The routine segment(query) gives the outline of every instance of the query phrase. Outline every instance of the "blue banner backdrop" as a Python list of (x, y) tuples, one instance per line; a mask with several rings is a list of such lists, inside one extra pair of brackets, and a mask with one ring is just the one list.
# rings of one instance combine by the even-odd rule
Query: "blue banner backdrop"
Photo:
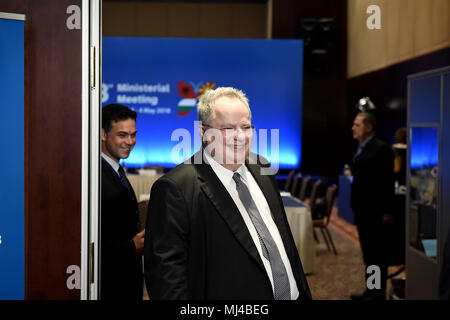
[(24, 253), (24, 21), (0, 19), (0, 115), (3, 138), (2, 145), (5, 154), (0, 159), (0, 289), (0, 299), (17, 300), (24, 299), (25, 286), (24, 281), (25, 276)]
[[(138, 112), (137, 129), (137, 143), (129, 158), (124, 161), (128, 167), (139, 167), (147, 165), (162, 165), (166, 167), (173, 167), (184, 160), (185, 156), (193, 154), (200, 145), (196, 124), (197, 116), (196, 107), (199, 95), (206, 89), (222, 86), (231, 86), (243, 90), (248, 96), (252, 113), (252, 122), (260, 133), (259, 129), (267, 129), (267, 153), (259, 147), (260, 141), (254, 141), (252, 151), (265, 155), (273, 162), (271, 139), (277, 137), (271, 133), (271, 129), (279, 129), (279, 168), (295, 168), (300, 165), (301, 157), (303, 40), (210, 39), (160, 38), (103, 37), (102, 65), (103, 69), (102, 104), (119, 103), (129, 106)], [(192, 150), (183, 156), (173, 158), (172, 153), (173, 148), (182, 141), (170, 138), (177, 128), (181, 134), (189, 132), (189, 144)]]

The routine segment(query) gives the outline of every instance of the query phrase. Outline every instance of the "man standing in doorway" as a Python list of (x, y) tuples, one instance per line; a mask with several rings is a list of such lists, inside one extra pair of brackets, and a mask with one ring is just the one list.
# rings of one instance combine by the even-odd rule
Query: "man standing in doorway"
[(140, 228), (137, 201), (134, 191), (126, 176), (123, 168), (119, 163), (120, 159), (127, 159), (136, 142), (136, 112), (121, 104), (110, 104), (102, 108), (102, 174), (101, 197), (101, 299), (142, 300), (143, 292), (143, 272), (142, 259), (145, 231), (139, 232)]
[(145, 245), (145, 275), (150, 299), (174, 299), (214, 300), (231, 299), (246, 300), (250, 299), (271, 300), (311, 300), (311, 295), (288, 223), (274, 175), (264, 175), (261, 166), (249, 160), (254, 128), (251, 123), (251, 113), (247, 97), (238, 89), (222, 87), (214, 90), (208, 90), (201, 96), (198, 109), (203, 147), (186, 163), (181, 164), (162, 177), (153, 185), (148, 209), (147, 230)]
[[(355, 221), (358, 231), (364, 261), (366, 268), (372, 265), (380, 267), (380, 288), (367, 288), (363, 294), (351, 294), (352, 300), (384, 300), (386, 292), (387, 269), (386, 252), (386, 241), (383, 235), (383, 226), (392, 219), (391, 213), (394, 194), (393, 161), (393, 152), (389, 145), (375, 137), (376, 120), (373, 114), (366, 112), (357, 113), (352, 126), (353, 136), (359, 143), (358, 149), (354, 155), (351, 166), (353, 178), (351, 189), (351, 206), (355, 215)], [(366, 278), (371, 275), (365, 272)]]

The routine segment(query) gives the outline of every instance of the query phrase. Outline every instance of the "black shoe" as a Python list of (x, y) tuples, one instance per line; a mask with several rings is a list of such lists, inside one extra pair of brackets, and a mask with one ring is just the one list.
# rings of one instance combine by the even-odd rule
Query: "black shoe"
[(351, 294), (351, 299), (354, 300), (368, 300), (373, 301), (378, 300), (380, 301), (385, 300), (385, 295), (379, 292), (381, 291), (377, 290), (374, 292), (372, 292), (368, 290), (364, 291), (366, 292), (361, 293), (357, 293)]
[(369, 296), (369, 294), (367, 290), (362, 293), (355, 293), (351, 294), (350, 298), (352, 299), (350, 300), (366, 300)]
[(364, 300), (380, 301), (382, 301), (386, 300), (385, 293), (380, 290), (374, 290), (374, 292), (370, 292), (372, 293)]

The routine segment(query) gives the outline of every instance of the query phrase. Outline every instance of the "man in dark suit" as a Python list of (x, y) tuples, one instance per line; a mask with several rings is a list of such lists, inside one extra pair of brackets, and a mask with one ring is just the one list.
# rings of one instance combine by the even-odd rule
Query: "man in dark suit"
[(288, 223), (282, 202), (273, 175), (264, 175), (266, 169), (256, 163), (255, 158), (249, 156), (253, 132), (250, 110), (247, 99), (242, 91), (232, 88), (219, 88), (205, 92), (200, 98), (198, 109), (203, 148), (188, 161), (178, 166), (155, 182), (151, 191), (146, 230), (145, 251), (145, 277), (150, 299), (289, 299), (310, 300), (311, 295)]
[[(357, 227), (364, 261), (366, 268), (372, 265), (380, 267), (381, 288), (367, 288), (363, 294), (352, 294), (351, 299), (385, 299), (385, 295), (387, 272), (386, 250), (388, 246), (387, 240), (384, 236), (385, 226), (392, 221), (392, 209), (394, 193), (393, 162), (393, 152), (389, 145), (375, 137), (375, 131), (376, 123), (374, 115), (366, 112), (362, 112), (357, 114), (352, 127), (353, 137), (360, 143), (353, 159), (351, 168), (353, 177), (351, 188), (351, 206), (355, 215), (355, 223)], [(366, 278), (372, 274), (366, 272)]]
[(125, 175), (123, 168), (119, 165), (119, 160), (128, 157), (136, 142), (136, 112), (124, 106), (117, 104), (110, 104), (102, 108), (102, 173), (101, 196), (101, 271), (100, 275), (101, 299), (122, 299), (142, 300), (143, 292), (143, 274), (142, 259), (145, 231), (140, 232), (138, 209), (134, 191)]

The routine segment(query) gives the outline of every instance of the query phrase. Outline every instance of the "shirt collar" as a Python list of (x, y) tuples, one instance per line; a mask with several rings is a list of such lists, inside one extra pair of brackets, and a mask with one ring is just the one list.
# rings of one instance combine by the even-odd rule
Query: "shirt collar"
[(247, 183), (247, 170), (245, 165), (241, 165), (235, 172), (226, 168), (217, 162), (208, 152), (204, 151), (204, 154), (207, 161), (206, 162), (211, 166), (213, 170), (221, 181), (224, 186), (228, 186), (233, 178), (234, 173), (236, 172), (240, 174), (241, 178), (241, 180)]
[(117, 172), (118, 172), (120, 164), (110, 157), (109, 156), (102, 152), (101, 154), (102, 156), (113, 169)]
[(360, 142), (359, 146), (360, 144), (360, 147), (364, 148), (369, 141), (373, 139), (371, 138), (374, 138), (374, 134), (373, 134), (368, 137), (368, 138), (361, 142)]

